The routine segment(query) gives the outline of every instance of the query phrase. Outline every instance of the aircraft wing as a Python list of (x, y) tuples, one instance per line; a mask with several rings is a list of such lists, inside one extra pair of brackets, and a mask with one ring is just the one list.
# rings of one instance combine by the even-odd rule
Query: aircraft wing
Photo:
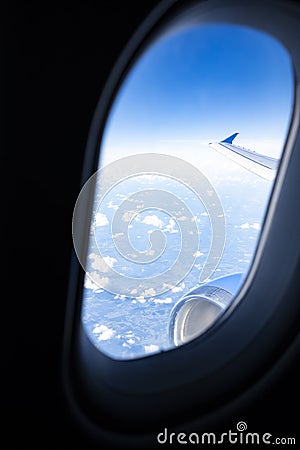
[(214, 143), (209, 143), (209, 145), (220, 153), (224, 155), (232, 160), (249, 171), (254, 173), (259, 176), (270, 181), (274, 179), (279, 162), (279, 159), (274, 158), (261, 154), (255, 152), (233, 144), (233, 141), (238, 134), (239, 133), (235, 133), (224, 140)]

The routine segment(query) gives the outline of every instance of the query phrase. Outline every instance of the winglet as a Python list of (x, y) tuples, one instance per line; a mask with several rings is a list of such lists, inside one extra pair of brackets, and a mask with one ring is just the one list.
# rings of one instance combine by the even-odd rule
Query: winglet
[(227, 143), (232, 144), (233, 141), (239, 133), (237, 132), (223, 140), (220, 142), (224, 142)]

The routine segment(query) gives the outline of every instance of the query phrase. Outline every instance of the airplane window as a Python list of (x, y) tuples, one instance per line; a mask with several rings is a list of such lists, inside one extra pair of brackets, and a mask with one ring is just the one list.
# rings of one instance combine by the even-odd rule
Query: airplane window
[(108, 117), (101, 143), (98, 170), (85, 185), (78, 198), (74, 212), (73, 231), (75, 249), (79, 255), (78, 249), (86, 238), (78, 225), (81, 203), (93, 196), (86, 257), (79, 256), (85, 275), (82, 303), (82, 323), (89, 338), (100, 351), (115, 359), (132, 359), (167, 350), (190, 341), (212, 327), (236, 296), (250, 269), (256, 250), (292, 115), (294, 93), (292, 64), (285, 48), (271, 36), (248, 27), (226, 24), (206, 24), (173, 31), (156, 40), (137, 60), (125, 78), (116, 96)]

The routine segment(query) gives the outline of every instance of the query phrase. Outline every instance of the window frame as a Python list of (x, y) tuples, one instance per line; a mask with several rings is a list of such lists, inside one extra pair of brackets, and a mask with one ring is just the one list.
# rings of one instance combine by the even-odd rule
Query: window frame
[[(262, 377), (266, 372), (280, 357), (296, 336), (300, 309), (295, 287), (300, 250), (300, 239), (296, 239), (300, 225), (300, 212), (290, 200), (299, 188), (300, 146), (299, 116), (300, 112), (300, 55), (298, 42), (300, 42), (300, 11), (291, 3), (263, 0), (240, 1), (236, 0), (183, 1), (165, 0), (151, 13), (132, 38), (117, 62), (102, 93), (95, 112), (88, 139), (82, 179), (82, 186), (97, 169), (100, 145), (109, 112), (122, 81), (141, 53), (171, 26), (219, 22), (249, 26), (272, 35), (286, 48), (291, 57), (294, 69), (295, 87), (294, 107), (288, 135), (262, 229), (254, 260), (242, 288), (230, 306), (215, 324), (202, 335), (185, 345), (163, 352), (132, 360), (115, 360), (97, 350), (86, 335), (81, 322), (81, 308), (84, 273), (74, 253), (72, 258), (66, 319), (62, 366), (64, 389), (69, 402), (81, 421), (91, 424), (103, 433), (117, 430), (121, 433), (149, 432), (163, 422), (164, 426), (180, 424), (182, 416), (193, 418), (193, 411), (198, 410), (200, 422), (210, 412), (239, 396)], [(143, 403), (143, 416), (139, 411)]]

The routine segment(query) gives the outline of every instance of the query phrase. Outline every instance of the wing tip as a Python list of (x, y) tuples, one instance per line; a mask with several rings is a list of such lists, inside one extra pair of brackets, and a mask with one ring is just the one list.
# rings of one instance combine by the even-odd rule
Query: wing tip
[(233, 134), (221, 141), (222, 142), (223, 142), (227, 143), (232, 144), (233, 141), (239, 133), (237, 132)]

